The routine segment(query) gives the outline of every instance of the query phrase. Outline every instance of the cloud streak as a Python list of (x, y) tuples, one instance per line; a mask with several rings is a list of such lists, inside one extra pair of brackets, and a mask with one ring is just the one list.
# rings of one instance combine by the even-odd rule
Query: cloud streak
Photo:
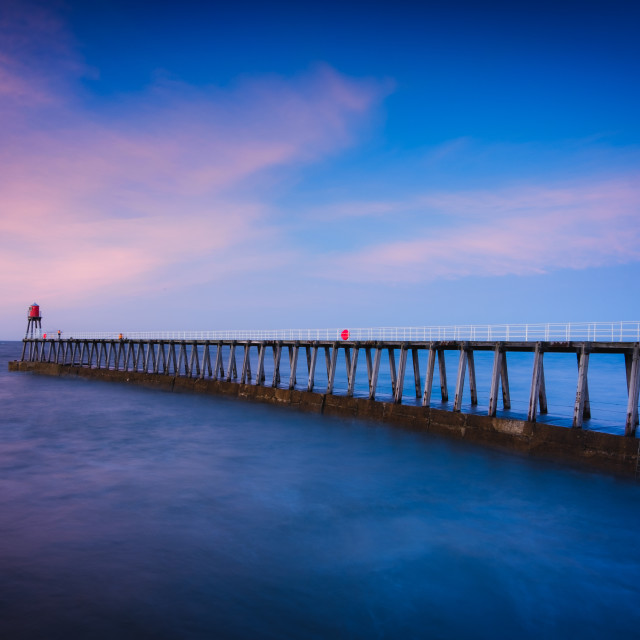
[[(561, 186), (529, 186), (461, 192), (423, 194), (405, 202), (379, 202), (338, 205), (334, 212), (347, 216), (400, 216), (407, 211), (422, 211), (425, 222), (414, 227), (411, 239), (391, 239), (358, 249), (324, 257), (319, 270), (335, 278), (366, 282), (424, 282), (444, 278), (537, 274), (563, 268), (578, 269), (609, 264), (627, 263), (640, 260), (640, 176), (633, 175), (626, 180), (587, 181)], [(444, 221), (430, 228), (428, 221), (435, 216)]]
[[(161, 79), (137, 95), (122, 96), (114, 107), (89, 108), (74, 83), (84, 66), (72, 56), (61, 24), (45, 13), (34, 13), (23, 26), (16, 11), (4, 17), (0, 31), (14, 33), (0, 52), (1, 129), (0, 176), (0, 286), (7, 304), (20, 300), (35, 286), (51, 295), (83, 300), (99, 292), (118, 290), (124, 294), (166, 286), (167, 272), (188, 280), (202, 280), (203, 264), (211, 281), (225, 272), (251, 267), (259, 256), (264, 264), (278, 265), (290, 252), (269, 219), (269, 207), (249, 192), (250, 182), (260, 176), (267, 186), (278, 183), (278, 173), (323, 158), (355, 142), (360, 122), (380, 100), (386, 90), (377, 82), (348, 78), (323, 65), (297, 78), (266, 77), (247, 79), (228, 89), (189, 86), (175, 80)], [(60, 62), (57, 81), (48, 80), (43, 59), (57, 56)], [(27, 35), (40, 38), (37, 46)], [(30, 106), (25, 116), (24, 101)]]

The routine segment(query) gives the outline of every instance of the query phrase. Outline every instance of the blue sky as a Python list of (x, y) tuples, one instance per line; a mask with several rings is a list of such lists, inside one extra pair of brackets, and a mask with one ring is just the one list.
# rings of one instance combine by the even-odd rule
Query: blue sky
[(0, 1), (0, 246), (0, 338), (20, 338), (27, 306), (38, 300), (49, 328), (108, 330), (322, 327), (640, 319), (636, 282), (640, 274), (639, 5), (618, 2), (546, 3), (266, 3), (16, 2)]

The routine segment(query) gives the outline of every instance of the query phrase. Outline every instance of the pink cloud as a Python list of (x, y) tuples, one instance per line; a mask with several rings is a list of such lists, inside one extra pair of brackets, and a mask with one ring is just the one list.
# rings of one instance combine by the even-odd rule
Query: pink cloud
[[(28, 290), (79, 300), (113, 290), (122, 294), (166, 286), (168, 272), (192, 282), (215, 278), (230, 270), (251, 270), (257, 263), (277, 265), (292, 254), (269, 219), (269, 207), (246, 193), (246, 183), (261, 175), (265, 184), (278, 183), (278, 172), (314, 161), (354, 143), (359, 124), (386, 91), (373, 81), (350, 79), (323, 65), (297, 78), (264, 77), (244, 80), (231, 89), (188, 86), (176, 81), (161, 80), (138, 95), (122, 96), (116, 107), (99, 111), (81, 107), (73, 85), (84, 66), (74, 53), (62, 25), (43, 11), (25, 19), (17, 9), (0, 21), (0, 32), (13, 34), (0, 44), (0, 94), (5, 97), (0, 113), (0, 259), (0, 287), (5, 305), (23, 300)], [(53, 78), (46, 74), (54, 59), (61, 63)], [(24, 101), (29, 101), (29, 112), (25, 116)], [(28, 34), (41, 39), (34, 44)]]
[(433, 214), (445, 215), (445, 224), (430, 228), (428, 224), (414, 227), (411, 239), (392, 239), (349, 252), (324, 256), (317, 270), (335, 278), (366, 282), (423, 282), (443, 278), (536, 274), (563, 268), (579, 269), (609, 264), (626, 263), (640, 260), (640, 181), (636, 175), (624, 180), (591, 180), (565, 186), (536, 186), (456, 193), (440, 193), (417, 196), (406, 202), (338, 205), (336, 211), (365, 212), (369, 209), (376, 216), (423, 208), (427, 222)]

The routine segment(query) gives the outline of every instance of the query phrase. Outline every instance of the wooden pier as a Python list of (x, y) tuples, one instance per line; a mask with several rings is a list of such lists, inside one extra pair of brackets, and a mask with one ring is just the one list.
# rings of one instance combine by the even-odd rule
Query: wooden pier
[[(601, 354), (624, 354), (628, 400), (624, 430), (625, 436), (634, 438), (638, 421), (638, 399), (640, 387), (640, 343), (583, 341), (552, 342), (508, 341), (503, 342), (451, 340), (442, 341), (272, 340), (183, 340), (110, 338), (100, 339), (56, 339), (26, 338), (23, 343), (21, 363), (44, 363), (83, 368), (190, 378), (311, 392), (319, 391), (328, 396), (335, 395), (336, 370), (344, 363), (347, 382), (345, 394), (347, 398), (354, 396), (358, 366), (364, 359), (368, 382), (368, 401), (375, 401), (381, 368), (385, 367), (390, 379), (392, 404), (401, 405), (405, 396), (405, 375), (413, 374), (414, 402), (425, 409), (431, 406), (434, 376), (438, 376), (441, 400), (448, 403), (449, 397), (445, 351), (455, 351), (458, 358), (452, 413), (461, 413), (464, 387), (468, 380), (471, 407), (478, 407), (478, 391), (474, 354), (481, 351), (494, 353), (491, 378), (481, 382), (489, 387), (488, 417), (495, 417), (500, 403), (506, 412), (511, 408), (508, 368), (508, 354), (528, 351), (534, 355), (526, 422), (535, 423), (538, 415), (548, 413), (543, 356), (548, 353), (562, 353), (577, 360), (577, 381), (572, 426), (579, 430), (591, 414), (588, 380), (589, 357)], [(317, 391), (316, 377), (319, 355), (326, 368), (326, 388)], [(301, 349), (306, 362), (304, 379), (300, 379), (298, 362)], [(423, 377), (420, 367), (420, 351), (426, 352), (426, 371)], [(268, 357), (272, 374), (267, 380), (265, 362)]]

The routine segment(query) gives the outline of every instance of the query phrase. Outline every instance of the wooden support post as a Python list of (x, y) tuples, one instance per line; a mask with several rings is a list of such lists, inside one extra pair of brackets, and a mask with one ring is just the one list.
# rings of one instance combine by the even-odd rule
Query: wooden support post
[(540, 382), (538, 398), (539, 402), (539, 410), (540, 414), (547, 414), (548, 412), (546, 389), (545, 377), (544, 370), (544, 364), (541, 360), (540, 367)]
[(528, 420), (532, 422), (536, 421), (542, 366), (544, 352), (543, 352), (541, 343), (537, 342), (535, 347), (533, 368), (528, 411)]
[[(229, 359), (227, 368), (226, 381), (229, 382), (231, 381), (232, 377), (237, 378), (236, 362), (235, 361), (235, 355), (236, 341), (231, 341), (230, 348)], [(234, 377), (234, 372), (236, 372), (236, 374)]]
[[(250, 350), (250, 342), (246, 342), (244, 346), (243, 362), (241, 372), (241, 376), (240, 380), (242, 384), (247, 384), (247, 378), (248, 366)], [(249, 375), (249, 384), (250, 382), (250, 373)]]
[(219, 341), (216, 346), (216, 357), (214, 365), (213, 380), (224, 379), (224, 368), (222, 354), (222, 342)]
[[(584, 406), (583, 415), (584, 419), (591, 419), (591, 412), (589, 395), (588, 380), (585, 381), (584, 402)], [(580, 365), (580, 353), (576, 353), (578, 369)]]
[(351, 358), (350, 347), (345, 345), (344, 350), (345, 358), (346, 370), (346, 374), (347, 380), (348, 382), (349, 378), (351, 371)]
[[(167, 370), (169, 374), (173, 373), (174, 377), (175, 376), (179, 375), (179, 369), (177, 361), (176, 352), (176, 346), (174, 341), (170, 341), (168, 349), (168, 355)], [(172, 371), (171, 366), (174, 366)]]
[(129, 340), (127, 343), (127, 351), (124, 358), (125, 365), (124, 370), (129, 372), (129, 360), (131, 360), (131, 366), (132, 368), (135, 361), (136, 352), (135, 349), (135, 344)]
[(371, 351), (371, 347), (365, 347), (365, 356), (367, 371), (368, 385), (369, 383), (369, 390), (371, 389), (372, 375), (372, 364)]
[(144, 346), (142, 354), (142, 364), (141, 362), (143, 372), (148, 373), (148, 366), (149, 354), (151, 347), (149, 343), (145, 344), (141, 343), (141, 347)]
[(264, 341), (258, 344), (258, 360), (256, 376), (256, 385), (263, 385), (265, 381), (264, 368), (264, 362), (266, 347)]
[(146, 345), (142, 342), (138, 342), (138, 355), (136, 365), (136, 371), (140, 368), (144, 369), (144, 363), (146, 360)]
[(636, 343), (632, 353), (628, 359), (628, 400), (625, 427), (625, 436), (635, 437), (636, 427), (638, 423), (638, 406), (640, 386), (640, 346)]
[(146, 351), (145, 346), (143, 342), (138, 342), (138, 353), (136, 359), (136, 363), (135, 370), (137, 371), (141, 365), (144, 369), (144, 364), (146, 361)]
[[(154, 369), (154, 373), (158, 374), (159, 373), (166, 374), (166, 358), (164, 345), (164, 341), (160, 341), (157, 345), (157, 356), (155, 365)], [(162, 359), (162, 365), (160, 364)]]
[(394, 391), (394, 404), (401, 404), (402, 400), (407, 358), (407, 345), (403, 343), (400, 350), (400, 356), (398, 366), (398, 370), (396, 382), (396, 387)]
[[(121, 340), (116, 344), (118, 345), (116, 351), (114, 365), (115, 370), (120, 370), (120, 364), (124, 346)], [(74, 341), (71, 357), (71, 364), (73, 365), (75, 362), (76, 343)]]
[(356, 372), (359, 349), (358, 345), (353, 347), (353, 352), (350, 364), (350, 369), (348, 373), (348, 383), (347, 396), (352, 398), (354, 391)]
[(21, 361), (25, 361), (25, 356), (28, 344), (29, 344), (26, 340), (23, 340), (23, 344), (21, 357)]
[(510, 393), (509, 380), (508, 375), (507, 356), (507, 352), (504, 350), (501, 361), (501, 382), (503, 401), (503, 410), (511, 410)]
[(138, 367), (139, 345), (135, 342), (131, 342), (131, 368), (133, 372), (137, 371)]
[(177, 368), (176, 375), (180, 375), (181, 368), (184, 368), (185, 375), (190, 375), (188, 367), (188, 364), (186, 352), (186, 347), (184, 341), (179, 341), (179, 349), (178, 364)]
[(453, 412), (460, 412), (461, 410), (462, 399), (463, 395), (464, 383), (468, 359), (468, 354), (466, 348), (463, 346), (460, 351), (458, 370), (455, 392)]
[(437, 354), (439, 369), (439, 376), (440, 380), (441, 394), (442, 402), (448, 402), (448, 392), (446, 370), (445, 354), (444, 349), (438, 349)]
[(273, 348), (274, 368), (272, 387), (277, 388), (280, 382), (280, 367), (282, 348), (282, 342), (278, 341)]
[[(113, 341), (109, 341), (109, 346), (107, 355), (106, 368), (109, 369), (111, 368), (111, 364), (112, 356), (115, 350), (115, 345)], [(65, 344), (65, 351), (63, 359), (63, 364), (66, 360), (67, 353), (67, 344)]]
[(327, 378), (329, 379), (331, 367), (331, 351), (330, 347), (324, 347), (325, 357), (325, 361), (327, 374)]
[(369, 399), (374, 401), (376, 393), (378, 377), (379, 373), (382, 351), (382, 347), (376, 347), (374, 356), (373, 361), (371, 378), (369, 392)]
[[(194, 351), (195, 352), (194, 361), (195, 370), (197, 378), (198, 377), (200, 377), (200, 361), (198, 351), (198, 346), (197, 341), (193, 341), (193, 350), (192, 355)], [(192, 368), (192, 375), (193, 373), (193, 366)]]
[(395, 357), (395, 352), (394, 348), (388, 348), (389, 364), (390, 375), (391, 381), (391, 389), (392, 395), (395, 399), (396, 387), (396, 383), (397, 379)]
[(436, 351), (431, 343), (429, 348), (424, 391), (422, 401), (422, 406), (428, 407), (430, 405), (433, 381), (435, 365)]
[(200, 378), (204, 379), (206, 377), (207, 371), (210, 378), (212, 377), (212, 369), (210, 355), (210, 344), (207, 340), (204, 345), (203, 352), (201, 370)]
[[(87, 343), (86, 341), (82, 341), (82, 345), (80, 353), (80, 361), (78, 365), (83, 366), (84, 363), (85, 351), (87, 348)], [(43, 359), (44, 351), (44, 344), (43, 342), (42, 349), (41, 360)]]
[(319, 348), (316, 341), (311, 349), (311, 357), (308, 369), (309, 369), (309, 373), (307, 391), (309, 392), (313, 391), (315, 380), (315, 372), (317, 360), (318, 350)]
[(151, 372), (155, 372), (156, 368), (156, 349), (157, 343), (154, 341), (150, 341), (148, 344), (147, 358), (147, 362), (145, 368), (146, 373), (150, 369)]
[(497, 409), (497, 400), (501, 369), (503, 354), (500, 345), (496, 344), (494, 351), (494, 359), (491, 379), (490, 388), (488, 415), (492, 417), (495, 417)]
[(578, 381), (572, 426), (575, 428), (582, 428), (584, 416), (585, 390), (586, 390), (588, 369), (589, 354), (584, 345), (583, 346), (579, 355), (579, 366)]
[(311, 368), (311, 349), (310, 345), (306, 345), (305, 347), (307, 370), (308, 375), (310, 374)]
[[(297, 364), (297, 347), (295, 355), (296, 361), (295, 367), (293, 363), (294, 353), (294, 348), (292, 345), (288, 345), (288, 350), (290, 369), (290, 382), (291, 380), (291, 372), (293, 372), (293, 382), (294, 386), (297, 382), (296, 372)], [(289, 387), (290, 389), (294, 387)]]
[(477, 388), (475, 371), (474, 354), (473, 350), (469, 349), (467, 354), (469, 382), (471, 403), (472, 406), (477, 406), (478, 402), (477, 393)]
[(419, 364), (419, 350), (416, 348), (412, 348), (412, 354), (413, 366), (415, 386), (416, 398), (420, 398), (422, 394), (421, 384), (421, 380)]
[(297, 381), (296, 377), (297, 369), (297, 365), (299, 349), (299, 344), (296, 342), (293, 347), (289, 346), (290, 365), (290, 369), (289, 390), (294, 389)]
[(327, 394), (332, 394), (334, 385), (336, 368), (337, 362), (338, 349), (339, 347), (337, 342), (334, 342), (333, 347), (331, 352), (330, 365), (328, 377)]
[[(632, 351), (624, 354), (625, 362), (625, 366), (627, 387), (628, 395), (630, 392), (630, 388), (632, 367), (633, 353)], [(636, 411), (636, 426), (639, 422), (639, 417)]]
[(251, 342), (247, 342), (246, 348), (247, 350), (247, 358), (246, 381), (247, 384), (251, 384), (252, 379), (251, 358)]
[(139, 350), (138, 346), (136, 342), (131, 342), (131, 367), (132, 371), (137, 371), (138, 363), (138, 358)]

